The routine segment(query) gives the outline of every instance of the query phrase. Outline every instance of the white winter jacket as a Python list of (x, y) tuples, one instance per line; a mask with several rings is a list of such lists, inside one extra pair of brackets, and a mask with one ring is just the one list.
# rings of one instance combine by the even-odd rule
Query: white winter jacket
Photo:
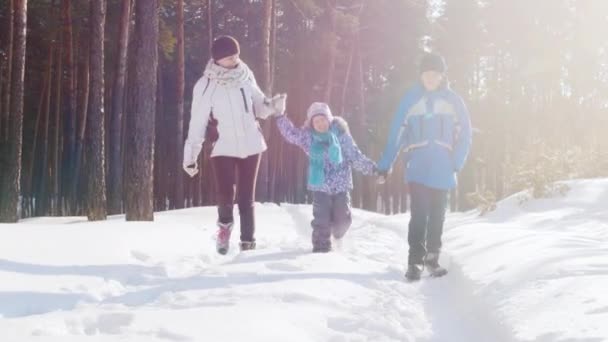
[(226, 69), (209, 60), (203, 76), (194, 85), (190, 122), (188, 134), (184, 147), (184, 155), (183, 164), (187, 166), (195, 163), (201, 150), (209, 117), (211, 112), (218, 123), (219, 138), (214, 145), (211, 156), (226, 156), (242, 158), (261, 153), (266, 150), (267, 146), (256, 118), (264, 119), (273, 114), (274, 110), (269, 100), (258, 87), (253, 74), (247, 65), (241, 61), (235, 69)]

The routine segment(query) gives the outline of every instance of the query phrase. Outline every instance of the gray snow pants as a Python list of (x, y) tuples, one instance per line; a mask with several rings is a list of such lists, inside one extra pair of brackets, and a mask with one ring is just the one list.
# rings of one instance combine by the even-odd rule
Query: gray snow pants
[(330, 194), (322, 192), (313, 192), (313, 219), (311, 223), (313, 229), (312, 238), (313, 248), (331, 248), (331, 239), (332, 234), (335, 239), (341, 239), (350, 227), (352, 222), (351, 213), (351, 203), (350, 194), (347, 192), (336, 194)]

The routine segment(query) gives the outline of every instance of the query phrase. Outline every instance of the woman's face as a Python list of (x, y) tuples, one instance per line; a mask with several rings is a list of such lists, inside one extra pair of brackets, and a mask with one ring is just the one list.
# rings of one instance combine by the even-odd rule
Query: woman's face
[(239, 61), (239, 56), (237, 53), (236, 55), (230, 56), (217, 61), (216, 63), (221, 66), (227, 69), (232, 69), (236, 67), (238, 65)]
[(330, 124), (329, 121), (325, 115), (319, 114), (315, 115), (312, 119), (312, 125), (316, 132), (323, 133), (328, 132)]
[(437, 90), (440, 86), (443, 79), (443, 77), (442, 73), (435, 71), (425, 71), (427, 72), (423, 72), (421, 76), (421, 80), (424, 86), (427, 91), (432, 91)]

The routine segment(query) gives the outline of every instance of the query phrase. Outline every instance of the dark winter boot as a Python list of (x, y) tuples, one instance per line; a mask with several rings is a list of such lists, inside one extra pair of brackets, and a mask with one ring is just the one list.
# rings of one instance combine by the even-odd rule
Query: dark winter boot
[(256, 247), (256, 242), (254, 241), (241, 241), (239, 245), (241, 251), (254, 250)]
[(219, 228), (217, 232), (216, 249), (219, 254), (224, 255), (228, 253), (231, 233), (233, 223), (226, 223), (226, 224), (218, 222), (218, 226)]
[(327, 253), (331, 251), (332, 250), (331, 243), (326, 243), (328, 244), (317, 244), (313, 245), (313, 249), (312, 252), (315, 253)]
[(405, 276), (408, 281), (415, 281), (420, 280), (422, 271), (421, 266), (416, 264), (410, 264), (406, 272)]
[(439, 263), (438, 262), (439, 258), (439, 254), (437, 253), (428, 253), (425, 258), (424, 261), (425, 266), (428, 270), (430, 275), (433, 277), (440, 277), (445, 275), (448, 273), (447, 269), (441, 267)]

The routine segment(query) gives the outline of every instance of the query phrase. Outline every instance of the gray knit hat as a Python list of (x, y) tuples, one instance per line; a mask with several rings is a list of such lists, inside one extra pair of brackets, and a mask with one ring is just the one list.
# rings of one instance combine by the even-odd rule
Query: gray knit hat
[(310, 127), (313, 116), (321, 115), (325, 116), (329, 122), (333, 122), (333, 115), (330, 108), (328, 104), (321, 102), (312, 103), (307, 112), (307, 119), (304, 126)]

